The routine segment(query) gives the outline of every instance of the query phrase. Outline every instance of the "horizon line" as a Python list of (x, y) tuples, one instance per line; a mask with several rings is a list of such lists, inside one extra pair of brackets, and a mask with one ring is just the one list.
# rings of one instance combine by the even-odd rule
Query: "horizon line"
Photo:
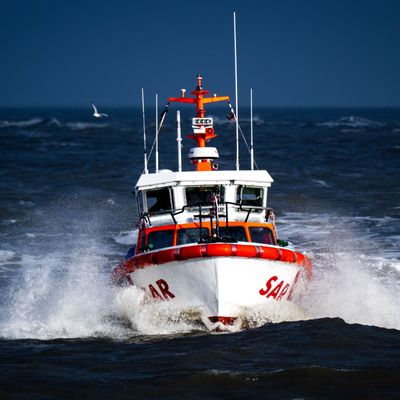
[[(370, 109), (391, 109), (389, 108), (395, 109), (400, 108), (400, 104), (398, 105), (258, 105), (253, 107), (254, 109), (265, 108), (277, 109), (278, 108), (319, 109), (334, 109), (347, 108)], [(38, 105), (0, 105), (0, 109), (28, 109), (39, 108), (70, 109), (80, 109), (91, 108), (90, 104), (86, 106), (87, 105), (48, 105), (44, 104)], [(99, 103), (103, 109), (106, 108), (112, 108), (114, 109), (121, 108), (127, 109), (132, 108), (134, 109), (141, 108), (141, 104), (133, 105), (111, 105), (103, 104)], [(212, 107), (215, 109), (221, 109), (226, 108), (220, 105), (216, 105)], [(242, 105), (241, 108), (250, 109), (250, 105)], [(152, 109), (156, 107), (153, 105), (149, 105), (145, 107)]]

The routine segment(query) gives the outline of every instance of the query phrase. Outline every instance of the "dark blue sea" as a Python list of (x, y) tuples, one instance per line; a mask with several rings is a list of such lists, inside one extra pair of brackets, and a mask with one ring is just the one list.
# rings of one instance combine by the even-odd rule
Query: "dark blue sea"
[[(230, 333), (211, 333), (198, 324), (173, 314), (167, 307), (141, 306), (138, 292), (133, 288), (115, 288), (109, 284), (112, 269), (123, 258), (133, 241), (137, 216), (132, 191), (143, 167), (143, 146), (141, 113), (139, 109), (101, 109), (112, 115), (109, 119), (94, 120), (90, 107), (84, 109), (0, 109), (0, 399), (294, 399), (400, 399), (400, 109), (254, 109), (255, 158), (260, 168), (267, 169), (275, 181), (269, 193), (269, 205), (275, 209), (279, 238), (288, 240), (314, 260), (314, 278), (297, 309), (284, 310), (271, 318), (255, 314), (248, 329)], [(220, 152), (220, 169), (234, 169), (235, 151), (235, 127), (225, 118), (226, 110), (209, 108), (218, 136), (213, 142)], [(172, 106), (160, 136), (160, 168), (176, 169), (175, 110)], [(154, 140), (154, 109), (147, 111), (148, 152)], [(249, 139), (249, 111), (242, 108), (240, 116), (242, 129)], [(186, 107), (183, 111), (183, 133), (191, 131), (190, 112)], [(241, 142), (241, 169), (250, 168), (246, 146)], [(183, 142), (183, 155), (187, 154), (192, 144), (186, 137)], [(154, 171), (154, 150), (149, 167)]]

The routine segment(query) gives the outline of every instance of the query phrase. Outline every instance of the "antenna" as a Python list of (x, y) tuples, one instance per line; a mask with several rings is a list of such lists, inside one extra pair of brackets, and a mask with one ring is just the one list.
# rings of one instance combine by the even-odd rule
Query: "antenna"
[(158, 139), (158, 98), (158, 94), (156, 94), (155, 114), (155, 129), (156, 133), (155, 144), (156, 148), (155, 152), (156, 158), (156, 167), (155, 165), (156, 173), (160, 172), (159, 171), (159, 158)]
[(236, 12), (233, 13), (234, 31), (234, 55), (235, 77), (235, 98), (236, 120), (236, 170), (239, 170), (239, 119), (238, 98), (238, 87), (237, 66), (237, 49), (236, 28)]
[(181, 121), (180, 112), (178, 109), (177, 114), (177, 137), (178, 155), (178, 171), (181, 172), (182, 170), (182, 164), (181, 145), (182, 140), (181, 133)]
[(144, 98), (144, 90), (142, 87), (141, 91), (142, 99), (142, 110), (143, 126), (143, 130), (144, 148), (144, 173), (146, 174), (148, 173), (147, 162), (147, 157), (146, 140), (146, 136), (145, 117)]
[(254, 156), (253, 137), (253, 90), (251, 87), (250, 92), (250, 118), (251, 126), (250, 124), (251, 132), (250, 144), (251, 166), (251, 170), (254, 170)]

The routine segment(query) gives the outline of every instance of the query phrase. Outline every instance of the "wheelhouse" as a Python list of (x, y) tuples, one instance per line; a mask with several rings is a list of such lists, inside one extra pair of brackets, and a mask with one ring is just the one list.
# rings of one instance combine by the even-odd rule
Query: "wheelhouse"
[(220, 204), (227, 203), (243, 207), (251, 207), (261, 210), (267, 206), (267, 199), (268, 189), (273, 181), (266, 170), (248, 171), (209, 171), (195, 172), (191, 171), (179, 172), (173, 172), (168, 170), (164, 172), (144, 174), (139, 179), (135, 192), (138, 202), (139, 212), (155, 216), (173, 211), (195, 207), (200, 204), (204, 206), (211, 205), (216, 194)]

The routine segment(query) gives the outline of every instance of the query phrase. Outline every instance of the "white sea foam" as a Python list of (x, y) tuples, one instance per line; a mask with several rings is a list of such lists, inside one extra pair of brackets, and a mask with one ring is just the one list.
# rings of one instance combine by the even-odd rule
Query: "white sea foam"
[(360, 128), (377, 127), (381, 127), (384, 125), (379, 122), (370, 120), (359, 116), (344, 116), (335, 121), (324, 122), (317, 125), (332, 128), (341, 127)]
[(133, 287), (121, 288), (117, 291), (116, 302), (118, 315), (130, 323), (132, 329), (139, 333), (152, 335), (159, 334), (169, 334), (190, 331), (194, 329), (205, 329), (204, 325), (200, 322), (201, 314), (198, 310), (180, 310), (172, 309), (168, 302), (158, 302), (148, 298), (148, 294), (137, 288)]
[(338, 253), (335, 258), (332, 268), (317, 269), (311, 286), (309, 295), (305, 303), (305, 307), (309, 316), (314, 318), (327, 317), (339, 317), (350, 323), (359, 323), (369, 325), (374, 325), (382, 327), (400, 329), (400, 319), (398, 311), (400, 305), (397, 294), (399, 289), (398, 276), (391, 282), (378, 275), (379, 266), (367, 257), (363, 258), (359, 253)]
[(307, 317), (303, 310), (295, 303), (287, 302), (272, 304), (267, 304), (260, 306), (248, 308), (242, 308), (233, 325), (229, 326), (223, 326), (220, 322), (214, 323), (209, 320), (205, 311), (201, 308), (183, 309), (177, 309), (171, 306), (169, 302), (156, 301), (143, 291), (135, 287), (118, 288), (116, 305), (119, 316), (129, 322), (133, 329), (141, 334), (167, 334), (180, 333), (195, 330), (216, 330), (235, 332), (245, 328), (252, 328), (260, 326), (266, 323), (276, 323), (286, 321), (293, 321), (307, 319)]
[(11, 225), (16, 223), (18, 221), (14, 219), (7, 219), (2, 221), (1, 221), (0, 225)]
[(138, 234), (138, 230), (134, 230), (130, 231), (124, 231), (113, 237), (113, 238), (117, 243), (131, 246), (135, 244), (136, 244)]
[(45, 339), (102, 336), (110, 336), (115, 337), (126, 336), (126, 330), (122, 325), (114, 323), (112, 319), (114, 312), (113, 292), (110, 288), (108, 280), (109, 276), (100, 270), (99, 264), (106, 261), (89, 252), (86, 256), (78, 255), (70, 263), (62, 265), (62, 259), (50, 257), (40, 259), (30, 256), (24, 256), (22, 263), (24, 267), (24, 271), (10, 291), (7, 300), (7, 316), (1, 321), (0, 330), (0, 336), (10, 338), (30, 338)]
[(312, 181), (323, 187), (330, 187), (330, 185), (326, 182), (322, 180), (314, 180)]
[(35, 203), (31, 202), (32, 201), (27, 201), (22, 200), (18, 201), (18, 204), (25, 207), (31, 207), (35, 206)]
[(37, 118), (32, 118), (27, 120), (17, 121), (7, 121), (9, 120), (0, 121), (0, 128), (28, 128), (38, 126), (61, 127), (61, 123), (55, 118), (41, 118), (35, 117)]
[(93, 130), (106, 128), (110, 126), (110, 124), (108, 123), (104, 123), (84, 122), (70, 122), (65, 125), (71, 130), (74, 131), (89, 130)]
[(32, 119), (20, 121), (11, 121), (3, 120), (5, 121), (0, 121), (0, 128), (19, 127), (28, 127), (40, 124), (43, 120), (40, 118), (32, 118)]
[(279, 227), (280, 234), (303, 243), (304, 248), (314, 261), (314, 275), (308, 294), (303, 299), (301, 305), (308, 318), (339, 317), (350, 323), (358, 323), (396, 329), (400, 329), (400, 300), (397, 294), (400, 288), (400, 258), (393, 257), (393, 253), (388, 253), (386, 249), (393, 239), (389, 236), (379, 235), (380, 231), (384, 232), (394, 224), (399, 224), (396, 219), (388, 217), (358, 217), (330, 214), (308, 214), (297, 213), (286, 215)]
[(15, 256), (15, 252), (14, 251), (6, 250), (0, 250), (0, 263), (6, 262), (10, 260)]
[[(210, 324), (202, 310), (174, 310), (168, 302), (149, 301), (144, 292), (135, 287), (121, 288), (112, 287), (109, 283), (111, 268), (103, 268), (110, 263), (106, 256), (112, 250), (87, 244), (62, 254), (47, 254), (42, 257), (24, 255), (20, 261), (21, 267), (8, 288), (1, 307), (0, 337), (45, 339), (87, 337), (104, 337), (125, 338), (140, 334), (170, 334), (206, 328)], [(278, 229), (282, 238), (288, 238), (301, 245), (301, 249), (312, 258), (314, 265), (314, 276), (307, 293), (296, 304), (286, 303), (243, 309), (239, 318), (240, 324), (232, 326), (231, 330), (259, 326), (266, 323), (325, 317), (339, 317), (350, 323), (358, 323), (400, 329), (399, 301), (398, 294), (400, 287), (400, 259), (387, 256), (386, 251), (379, 249), (395, 238), (371, 237), (370, 225), (383, 229), (398, 221), (392, 218), (358, 217), (330, 214), (290, 213), (279, 219)], [(122, 232), (113, 239), (118, 243), (132, 244), (138, 231)], [(5, 262), (15, 256), (14, 251), (2, 250), (0, 256)], [(373, 247), (359, 247), (364, 241)]]
[(68, 142), (62, 141), (64, 142), (51, 141), (53, 142), (49, 142), (45, 143), (46, 145), (51, 146), (72, 147), (82, 147), (83, 145), (84, 144), (73, 142)]

